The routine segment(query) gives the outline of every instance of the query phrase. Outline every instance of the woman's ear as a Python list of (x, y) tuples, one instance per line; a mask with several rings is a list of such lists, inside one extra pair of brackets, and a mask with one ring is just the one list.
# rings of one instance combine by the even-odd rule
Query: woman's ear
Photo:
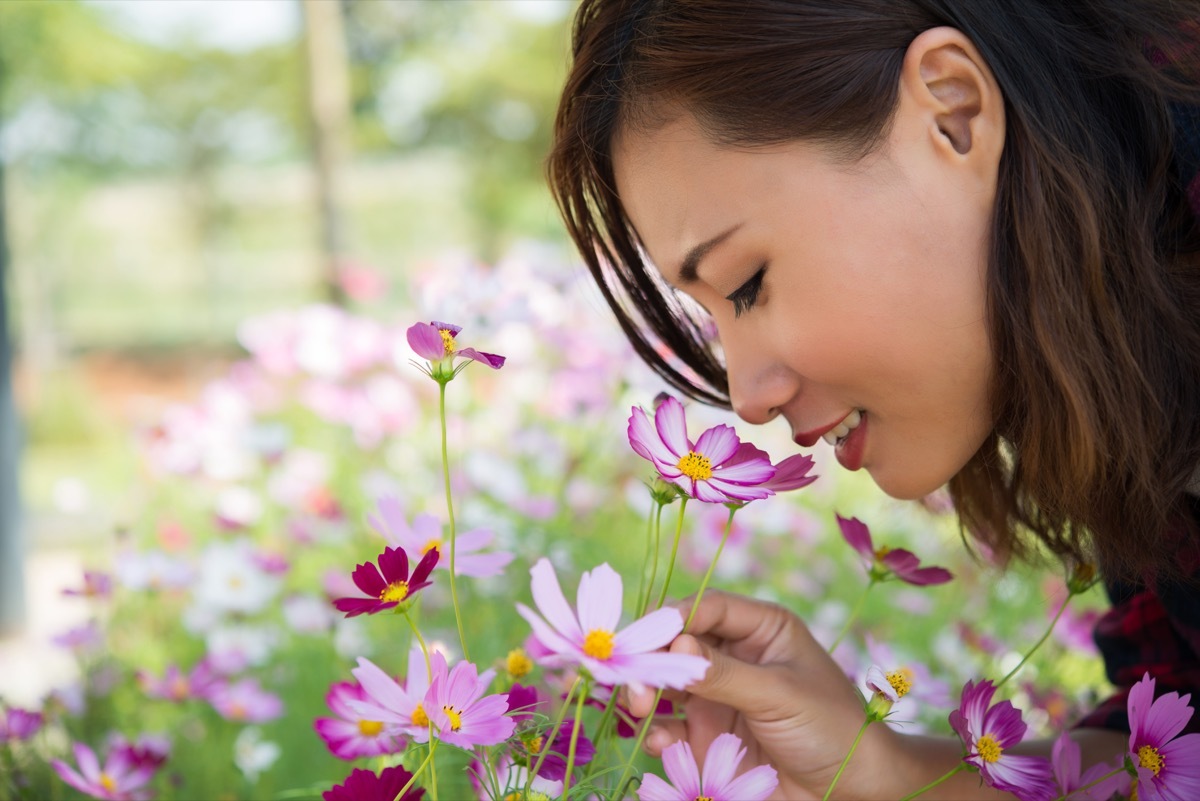
[(1003, 148), (1005, 129), (1004, 103), (1000, 89), (990, 69), (972, 42), (961, 32), (954, 28), (940, 27), (925, 31), (915, 38), (906, 52), (900, 79), (901, 100), (907, 101), (907, 110), (918, 115), (933, 144), (944, 156), (970, 162), (993, 175)]

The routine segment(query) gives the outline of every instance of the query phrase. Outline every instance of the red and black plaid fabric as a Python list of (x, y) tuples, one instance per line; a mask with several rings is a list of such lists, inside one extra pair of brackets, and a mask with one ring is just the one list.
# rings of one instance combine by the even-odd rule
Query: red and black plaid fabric
[[(1118, 691), (1080, 721), (1077, 726), (1129, 731), (1127, 700), (1129, 689), (1148, 672), (1156, 681), (1156, 695), (1173, 691), (1194, 696), (1193, 706), (1200, 702), (1200, 545), (1192, 533), (1192, 524), (1200, 520), (1200, 500), (1189, 495), (1188, 503), (1192, 521), (1180, 518), (1173, 527), (1177, 549), (1171, 556), (1177, 559), (1184, 575), (1182, 579), (1132, 583), (1105, 582), (1113, 608), (1098, 620), (1094, 630), (1094, 639), (1105, 662), (1106, 674)], [(1200, 715), (1193, 715), (1185, 731), (1200, 732)]]

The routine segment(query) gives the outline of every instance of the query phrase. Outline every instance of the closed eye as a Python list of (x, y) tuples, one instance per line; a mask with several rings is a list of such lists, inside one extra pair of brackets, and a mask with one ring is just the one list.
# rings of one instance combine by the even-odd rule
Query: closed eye
[(725, 297), (734, 305), (735, 317), (739, 317), (750, 310), (756, 304), (762, 285), (767, 267), (764, 263), (753, 276), (731, 294)]

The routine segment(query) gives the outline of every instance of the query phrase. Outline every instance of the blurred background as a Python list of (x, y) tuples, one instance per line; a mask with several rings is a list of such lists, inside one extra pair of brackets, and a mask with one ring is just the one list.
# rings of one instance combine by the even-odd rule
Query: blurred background
[[(541, 173), (553, 110), (565, 68), (570, 4), (562, 0), (7, 0), (0, 4), (0, 134), (8, 330), (16, 418), (7, 420), (4, 447), (19, 469), (4, 481), (5, 543), (0, 556), (0, 629), (15, 630), (23, 619), (17, 539), (38, 550), (79, 542), (123, 523), (119, 500), (135, 474), (127, 432), (155, 423), (167, 403), (189, 397), (238, 355), (237, 324), (257, 313), (319, 301), (386, 309), (401, 302), (405, 276), (432, 266), (453, 251), (490, 263), (522, 240), (537, 240), (568, 251)], [(19, 485), (20, 522), (13, 496)]]

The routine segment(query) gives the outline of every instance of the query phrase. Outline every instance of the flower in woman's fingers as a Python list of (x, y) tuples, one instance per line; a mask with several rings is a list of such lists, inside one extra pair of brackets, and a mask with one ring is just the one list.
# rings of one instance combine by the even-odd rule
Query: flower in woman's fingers
[(377, 558), (378, 566), (370, 561), (358, 565), (352, 575), (355, 585), (364, 593), (364, 597), (348, 597), (336, 599), (333, 605), (348, 618), (365, 613), (373, 614), (394, 608), (407, 601), (418, 591), (430, 584), (428, 578), (439, 558), (439, 551), (435, 548), (426, 553), (410, 575), (408, 557), (404, 549), (387, 547)]
[(729, 732), (717, 736), (710, 745), (704, 758), (703, 771), (698, 765), (688, 742), (680, 741), (664, 749), (662, 756), (663, 766), (670, 783), (653, 774), (646, 774), (638, 791), (640, 801), (694, 801), (701, 798), (711, 801), (765, 801), (778, 785), (777, 772), (768, 765), (756, 766), (735, 779), (735, 774), (746, 753), (740, 738)]
[(872, 665), (868, 670), (866, 676), (866, 685), (873, 693), (867, 704), (867, 715), (874, 721), (883, 720), (889, 713), (893, 705), (910, 692), (912, 685), (912, 676), (910, 672), (900, 669), (886, 672), (877, 665)]
[(999, 790), (1012, 793), (1024, 801), (1047, 801), (1055, 796), (1050, 763), (1045, 758), (1012, 754), (1007, 752), (1022, 740), (1027, 729), (1020, 712), (1007, 700), (991, 705), (995, 687), (989, 679), (977, 684), (969, 680), (964, 688), (959, 708), (949, 713), (950, 724), (961, 739), (967, 751), (964, 761), (976, 768), (989, 785)]
[(435, 321), (428, 323), (416, 323), (408, 328), (406, 334), (409, 345), (418, 356), (429, 361), (429, 365), (425, 372), (431, 377), (440, 382), (450, 381), (465, 367), (466, 362), (456, 367), (454, 363), (457, 358), (479, 362), (493, 369), (498, 369), (504, 365), (505, 357), (498, 355), (479, 351), (473, 348), (461, 348), (456, 338), (461, 331), (461, 327), (453, 324)]
[(682, 488), (692, 498), (711, 503), (743, 502), (769, 497), (773, 492), (764, 484), (775, 476), (776, 470), (768, 460), (739, 449), (742, 444), (732, 427), (719, 425), (704, 431), (696, 442), (689, 440), (683, 405), (674, 397), (667, 397), (656, 409), (653, 424), (640, 407), (634, 407), (628, 422), (627, 434), (631, 445), (638, 454), (652, 463), (662, 477)]
[(869, 528), (857, 518), (846, 518), (836, 515), (839, 527), (848, 544), (864, 558), (864, 563), (872, 579), (878, 582), (893, 577), (916, 586), (936, 585), (950, 581), (953, 576), (948, 570), (940, 567), (921, 567), (918, 557), (909, 551), (884, 545), (875, 548)]
[(701, 657), (683, 654), (657, 653), (682, 631), (684, 621), (678, 609), (667, 607), (653, 611), (618, 631), (623, 589), (621, 577), (606, 563), (581, 576), (577, 596), (577, 609), (572, 609), (565, 598), (552, 565), (544, 556), (530, 569), (532, 596), (541, 615), (522, 604), (517, 604), (518, 611), (530, 624), (539, 641), (551, 651), (585, 669), (599, 682), (680, 689), (703, 678), (709, 663)]
[(420, 801), (425, 790), (414, 785), (402, 797), (400, 793), (413, 778), (413, 774), (398, 765), (386, 768), (378, 775), (371, 771), (357, 768), (340, 785), (336, 785), (322, 795), (323, 801)]
[(1130, 757), (1137, 772), (1137, 797), (1145, 801), (1153, 801), (1157, 799), (1200, 798), (1200, 733), (1178, 736), (1190, 720), (1194, 711), (1189, 705), (1190, 695), (1181, 696), (1176, 692), (1166, 693), (1154, 699), (1155, 681), (1148, 673), (1131, 688), (1128, 698), (1128, 714), (1131, 731), (1129, 742)]

